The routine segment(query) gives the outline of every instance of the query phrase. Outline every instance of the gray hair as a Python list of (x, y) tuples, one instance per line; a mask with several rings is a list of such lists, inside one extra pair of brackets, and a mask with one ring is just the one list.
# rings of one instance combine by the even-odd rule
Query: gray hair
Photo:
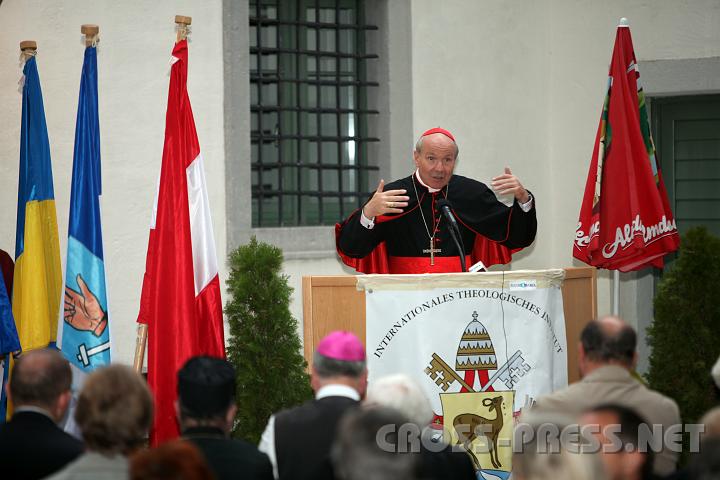
[(407, 480), (417, 479), (420, 467), (420, 456), (413, 454), (409, 436), (401, 434), (403, 425), (407, 420), (401, 413), (393, 409), (384, 407), (356, 409), (347, 413), (339, 424), (335, 441), (331, 453), (331, 458), (336, 478), (343, 480), (393, 480), (400, 478)]
[(313, 358), (313, 368), (317, 375), (322, 378), (328, 378), (338, 376), (343, 376), (355, 378), (359, 378), (366, 370), (366, 365), (365, 361), (347, 361), (339, 360), (327, 357), (315, 351)]
[[(415, 145), (415, 150), (419, 155), (422, 151), (422, 148), (424, 136), (420, 136)], [(453, 143), (455, 147), (455, 159), (457, 159), (459, 154), (459, 147), (455, 141), (453, 139)]]
[(365, 403), (369, 405), (377, 405), (394, 408), (405, 415), (412, 422), (422, 428), (430, 423), (434, 415), (430, 403), (418, 384), (411, 378), (404, 374), (395, 374), (382, 377), (369, 383)]

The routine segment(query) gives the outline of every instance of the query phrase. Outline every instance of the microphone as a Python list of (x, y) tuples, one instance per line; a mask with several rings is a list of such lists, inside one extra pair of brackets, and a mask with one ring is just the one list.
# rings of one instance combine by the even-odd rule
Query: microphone
[(452, 212), (450, 203), (446, 198), (442, 198), (437, 201), (438, 206), (448, 222), (451, 235), (458, 250), (461, 267), (461, 272), (467, 272), (465, 254), (463, 242), (460, 233), (459, 227)]
[(459, 232), (459, 228), (453, 213), (452, 214), (451, 206), (450, 202), (446, 198), (442, 198), (437, 201), (437, 204), (441, 211), (452, 228), (457, 232)]

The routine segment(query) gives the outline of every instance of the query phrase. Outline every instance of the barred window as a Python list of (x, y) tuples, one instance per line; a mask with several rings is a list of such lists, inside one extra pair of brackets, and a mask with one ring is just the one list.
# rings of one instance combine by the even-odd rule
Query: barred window
[(368, 109), (367, 90), (379, 84), (366, 79), (366, 64), (378, 57), (365, 51), (365, 35), (378, 28), (364, 23), (364, 0), (250, 0), (250, 37), (252, 216), (253, 227), (325, 225), (333, 224), (361, 205), (368, 190), (368, 174), (379, 167), (368, 165), (367, 145), (380, 139), (367, 136), (367, 119), (378, 111)]

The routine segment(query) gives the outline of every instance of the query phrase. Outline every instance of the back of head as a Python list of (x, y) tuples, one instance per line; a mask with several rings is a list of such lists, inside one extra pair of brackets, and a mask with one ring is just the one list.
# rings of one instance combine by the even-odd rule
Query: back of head
[(88, 376), (81, 390), (76, 409), (75, 418), (89, 450), (107, 454), (121, 454), (126, 455), (143, 444), (152, 420), (152, 397), (144, 379), (128, 366), (113, 365), (97, 370)]
[(69, 363), (58, 350), (48, 349), (26, 352), (16, 360), (9, 385), (9, 389), (14, 406), (36, 406), (47, 410), (51, 409), (60, 395), (70, 390), (72, 379), (72, 374)]
[(645, 459), (642, 464), (640, 473), (643, 478), (649, 478), (653, 470), (654, 454), (652, 450), (649, 446), (651, 427), (644, 418), (633, 409), (621, 405), (610, 403), (595, 406), (587, 410), (586, 413), (601, 413), (610, 414), (613, 418), (618, 430), (613, 432), (622, 445), (622, 452), (638, 452), (643, 454)]
[(235, 393), (235, 370), (231, 364), (223, 359), (206, 356), (197, 356), (188, 360), (178, 373), (178, 398), (181, 421), (193, 420), (198, 421), (220, 422), (224, 420), (229, 408), (234, 405)]
[(365, 403), (369, 405), (379, 405), (394, 408), (403, 414), (412, 422), (422, 428), (429, 424), (433, 417), (433, 411), (427, 398), (417, 383), (405, 374), (396, 374), (379, 378), (371, 382), (368, 387)]
[[(522, 415), (522, 422), (515, 427), (512, 463), (513, 467), (513, 478), (521, 480), (602, 480), (606, 478), (602, 461), (597, 452), (584, 451), (581, 446), (590, 442), (584, 437), (578, 425), (569, 417), (553, 413), (531, 411)], [(574, 429), (578, 435), (574, 443), (563, 442), (561, 433), (567, 429)]]
[(370, 406), (347, 413), (339, 425), (338, 432), (332, 454), (332, 460), (336, 477), (343, 480), (392, 480), (401, 478), (409, 480), (416, 478), (420, 467), (420, 457), (411, 453), (412, 449), (407, 435), (400, 435), (402, 427), (407, 422), (407, 418), (395, 409), (378, 406)]
[(606, 364), (618, 364), (628, 367), (633, 365), (637, 340), (635, 330), (617, 317), (603, 317), (603, 318), (589, 322), (582, 331), (580, 337), (583, 350), (587, 359), (597, 363)]
[(358, 338), (350, 332), (344, 331), (334, 331), (323, 338), (317, 348), (313, 358), (313, 372), (321, 378), (345, 377), (358, 378), (364, 374), (366, 368), (364, 347)]
[(129, 480), (212, 480), (214, 477), (201, 452), (193, 445), (187, 441), (177, 440), (163, 444), (157, 448), (141, 451), (131, 456)]
[(701, 438), (704, 441), (711, 438), (720, 438), (720, 406), (716, 406), (706, 412), (701, 419), (700, 422), (706, 428)]
[(720, 438), (715, 437), (707, 439), (701, 443), (700, 452), (692, 456), (690, 460), (688, 478), (699, 480), (716, 480), (720, 478)]

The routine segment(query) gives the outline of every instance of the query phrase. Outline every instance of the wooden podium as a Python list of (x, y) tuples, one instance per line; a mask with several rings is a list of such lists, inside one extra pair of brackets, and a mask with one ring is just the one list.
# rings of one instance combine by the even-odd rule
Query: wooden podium
[[(354, 332), (365, 344), (365, 294), (356, 288), (356, 276), (305, 276), (302, 281), (303, 305), (304, 355), (309, 365), (312, 361), (312, 355), (316, 345), (328, 332), (335, 330), (346, 330)], [(565, 277), (562, 288), (564, 313), (566, 328), (568, 363), (568, 379), (570, 383), (579, 380), (577, 362), (577, 347), (580, 332), (586, 323), (597, 317), (597, 302), (596, 269), (592, 267), (565, 267)]]

